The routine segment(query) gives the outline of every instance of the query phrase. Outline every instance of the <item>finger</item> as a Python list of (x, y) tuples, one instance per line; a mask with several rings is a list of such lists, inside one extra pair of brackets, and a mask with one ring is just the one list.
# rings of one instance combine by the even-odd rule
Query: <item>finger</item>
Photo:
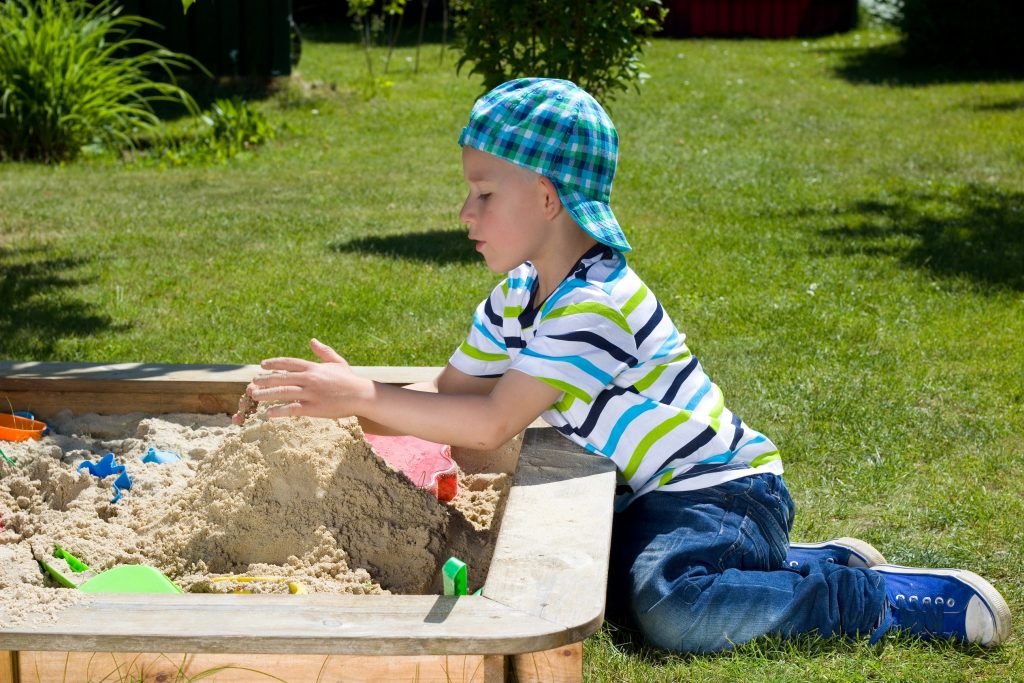
[(345, 362), (343, 358), (331, 347), (314, 338), (310, 342), (311, 349), (323, 362), (332, 362), (336, 363), (341, 362)]
[(299, 371), (305, 370), (316, 364), (307, 360), (289, 357), (274, 358), (266, 359), (261, 362), (261, 368), (268, 370)]
[(296, 416), (304, 414), (302, 404), (298, 402), (293, 402), (286, 404), (280, 404), (271, 406), (267, 409), (266, 414), (268, 418), (274, 418)]
[(262, 388), (253, 391), (251, 396), (258, 401), (292, 401), (301, 399), (305, 392), (301, 387), (295, 386), (280, 386), (276, 387)]
[[(299, 386), (300, 373), (288, 372), (275, 372), (254, 377), (250, 386), (254, 391), (262, 388), (286, 386)], [(253, 392), (249, 392), (251, 396)]]

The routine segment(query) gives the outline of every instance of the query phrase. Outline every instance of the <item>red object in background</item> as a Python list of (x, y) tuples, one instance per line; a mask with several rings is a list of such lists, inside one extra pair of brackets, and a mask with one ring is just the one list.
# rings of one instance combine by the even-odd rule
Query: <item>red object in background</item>
[(365, 436), (375, 452), (387, 463), (407, 476), (415, 486), (429, 491), (442, 501), (451, 501), (458, 493), (457, 467), (451, 456), (451, 446), (435, 443), (409, 436), (383, 436), (366, 434)]
[(664, 23), (664, 34), (675, 37), (731, 37), (786, 38), (798, 36), (810, 37), (851, 30), (856, 24), (858, 0), (667, 0), (663, 3), (669, 10)]

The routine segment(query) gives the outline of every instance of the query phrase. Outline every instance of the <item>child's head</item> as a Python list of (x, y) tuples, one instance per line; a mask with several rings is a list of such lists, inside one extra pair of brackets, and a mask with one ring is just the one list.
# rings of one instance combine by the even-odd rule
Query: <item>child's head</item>
[(630, 247), (609, 205), (617, 158), (617, 134), (610, 118), (593, 97), (571, 82), (557, 79), (523, 78), (504, 83), (480, 98), (473, 107), (469, 121), (459, 137), (459, 145), (483, 152), (547, 178), (574, 222), (595, 240), (621, 251), (629, 251)]

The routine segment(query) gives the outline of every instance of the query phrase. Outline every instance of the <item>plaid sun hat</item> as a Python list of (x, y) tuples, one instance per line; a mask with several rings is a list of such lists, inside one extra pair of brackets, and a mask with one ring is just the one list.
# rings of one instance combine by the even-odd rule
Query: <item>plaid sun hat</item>
[(523, 78), (505, 82), (477, 100), (470, 114), (469, 122), (460, 135), (459, 144), (477, 149), (540, 174), (552, 181), (564, 206), (579, 226), (597, 241), (624, 252), (631, 249), (609, 205), (617, 158), (618, 137), (611, 119), (593, 97), (570, 81), (540, 78)]

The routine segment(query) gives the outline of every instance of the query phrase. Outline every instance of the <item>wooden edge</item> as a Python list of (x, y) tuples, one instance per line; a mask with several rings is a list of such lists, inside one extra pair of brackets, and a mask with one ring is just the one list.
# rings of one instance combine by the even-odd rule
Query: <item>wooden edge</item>
[[(35, 361), (0, 361), (0, 392), (8, 386), (18, 386), (18, 381), (27, 380), (61, 382), (73, 387), (76, 383), (117, 381), (129, 383), (129, 387), (122, 388), (131, 391), (130, 385), (148, 382), (184, 382), (246, 384), (256, 374), (263, 372), (258, 364), (243, 365), (221, 364), (108, 363), (39, 362)], [(404, 384), (432, 380), (440, 371), (441, 367), (407, 366), (352, 366), (356, 374), (390, 384)]]
[[(557, 624), (566, 630), (569, 643), (582, 640), (599, 629), (603, 621), (612, 524), (612, 505), (616, 480), (614, 464), (606, 458), (589, 454), (548, 429), (527, 431), (514, 487), (510, 491), (505, 513), (483, 593), (501, 604)], [(532, 520), (552, 520), (540, 535)], [(589, 540), (584, 545), (579, 542), (582, 537)]]
[(0, 646), (6, 650), (43, 651), (163, 652), (283, 654), (404, 655), (506, 654), (543, 650), (570, 644), (567, 631), (550, 622), (522, 613), (482, 596), (359, 596), (337, 595), (277, 596), (90, 594), (84, 601), (61, 612), (53, 622), (7, 626), (0, 630)]
[[(17, 361), (0, 361), (0, 410), (26, 410), (43, 420), (51, 420), (61, 411), (66, 409), (78, 414), (88, 413), (111, 414), (125, 412), (123, 395), (131, 394), (131, 411), (156, 414), (195, 412), (209, 414), (236, 412), (239, 397), (251, 378), (262, 371), (259, 365), (200, 365), (133, 363), (114, 364)], [(402, 385), (433, 380), (441, 368), (428, 367), (353, 366), (355, 374), (385, 383)]]

